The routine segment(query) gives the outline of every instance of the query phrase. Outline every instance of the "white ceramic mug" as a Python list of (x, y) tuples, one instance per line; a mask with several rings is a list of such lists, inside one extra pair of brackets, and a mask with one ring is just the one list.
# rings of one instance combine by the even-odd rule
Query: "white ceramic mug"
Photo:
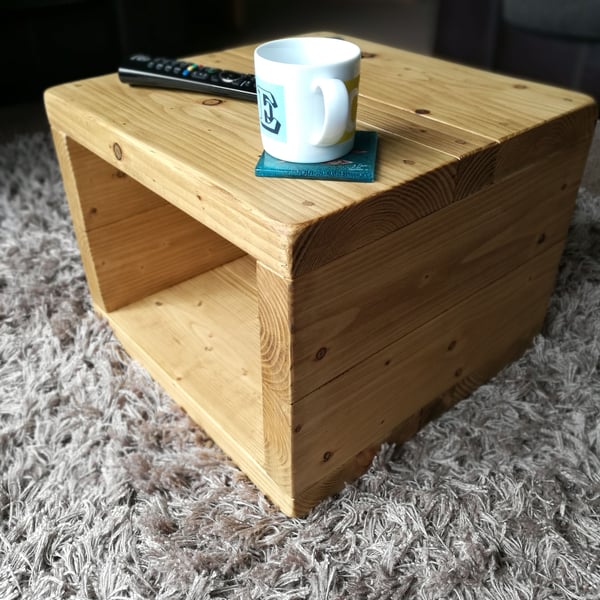
[(341, 157), (353, 149), (355, 131), (361, 51), (358, 46), (345, 40), (323, 37), (300, 37), (275, 40), (261, 45), (255, 49), (254, 56), (261, 138), (265, 151), (274, 157), (287, 161), (303, 163), (313, 163), (324, 162)]

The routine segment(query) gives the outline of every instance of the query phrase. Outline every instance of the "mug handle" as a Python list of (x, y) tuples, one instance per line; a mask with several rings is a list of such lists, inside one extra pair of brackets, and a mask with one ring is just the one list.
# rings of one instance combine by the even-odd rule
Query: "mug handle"
[(320, 146), (328, 146), (337, 143), (343, 135), (346, 130), (350, 114), (350, 104), (348, 92), (344, 82), (338, 79), (316, 79), (313, 83), (313, 90), (320, 89), (323, 95), (324, 105), (324, 122), (320, 132), (312, 135), (310, 139), (311, 145)]

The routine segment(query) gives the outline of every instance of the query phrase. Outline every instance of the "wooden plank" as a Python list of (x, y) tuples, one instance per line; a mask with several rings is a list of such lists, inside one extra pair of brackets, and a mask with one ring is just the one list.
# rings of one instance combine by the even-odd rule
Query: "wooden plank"
[[(530, 339), (523, 337), (504, 353), (492, 357), (475, 370), (423, 407), (418, 409), (398, 425), (383, 441), (400, 445), (411, 438), (430, 421), (438, 417), (462, 399), (466, 398), (479, 387), (496, 375), (506, 364), (518, 358), (530, 346)], [(341, 490), (345, 484), (354, 480), (365, 473), (381, 446), (381, 443), (373, 443), (352, 457), (339, 467), (321, 479), (311, 484), (294, 498), (293, 507), (295, 517), (304, 515), (321, 500)]]
[[(542, 165), (522, 172), (362, 248), (294, 280), (292, 290), (293, 313), (294, 399), (299, 399), (338, 376), (379, 350), (523, 263), (565, 237), (573, 207), (586, 148), (580, 145), (579, 150), (550, 156)], [(338, 237), (330, 232), (323, 241), (335, 246), (348, 231), (341, 223)], [(383, 213), (380, 217), (385, 224), (386, 219)]]
[(201, 405), (214, 421), (225, 425), (240, 446), (261, 462), (263, 443), (259, 333), (254, 261), (247, 256), (204, 274), (149, 296), (137, 302), (104, 314), (132, 355), (150, 362), (149, 371), (162, 384), (169, 382), (169, 390), (175, 391), (176, 401), (183, 395), (183, 407), (188, 411), (190, 403)]
[(264, 466), (270, 477), (290, 496), (292, 491), (291, 434), (291, 381), (293, 365), (293, 357), (291, 353), (292, 317), (290, 310), (290, 283), (259, 263), (256, 268), (257, 274), (258, 311), (260, 327), (260, 348), (262, 368), (262, 391), (264, 446)]
[(491, 361), (503, 364), (538, 331), (544, 318), (548, 299), (554, 285), (556, 268), (563, 246), (561, 241), (514, 271), (444, 312), (414, 331), (364, 361), (294, 405), (293, 432), (293, 461), (300, 466), (295, 472), (294, 498), (301, 498), (301, 493), (340, 469), (365, 449), (384, 441), (403, 422), (461, 380), (476, 372)]
[(361, 97), (358, 105), (357, 120), (364, 128), (375, 129), (428, 147), (437, 151), (443, 152), (458, 159), (462, 159), (485, 148), (497, 145), (496, 140), (479, 135), (455, 126), (449, 125), (432, 120), (423, 115), (402, 110), (369, 96)]
[(82, 161), (70, 153), (67, 136), (52, 124), (51, 131), (64, 186), (70, 213), (80, 253), (85, 275), (91, 296), (98, 307), (104, 308), (100, 286), (85, 229), (85, 217), (80, 196), (75, 173), (82, 165)]
[[(592, 98), (582, 93), (467, 66), (348, 35), (342, 36), (362, 47), (363, 57), (361, 62), (360, 105), (363, 98), (374, 99), (388, 105), (452, 127), (497, 141), (508, 139), (543, 122), (594, 104)], [(240, 47), (230, 52), (240, 57), (251, 56), (255, 44)], [(340, 37), (339, 33), (319, 31), (305, 35), (332, 35)]]
[(80, 208), (83, 218), (82, 228), (87, 231), (110, 224), (162, 206), (166, 203), (162, 198), (140, 184), (125, 173), (109, 163), (103, 160), (72, 139), (66, 137), (66, 146), (70, 159), (75, 165), (74, 175), (79, 197)]
[(74, 222), (79, 234), (80, 247), (85, 255), (86, 271), (94, 281), (92, 288), (94, 300), (104, 310), (109, 311), (222, 264), (240, 257), (243, 252), (207, 228), (69, 138), (60, 138), (57, 143), (60, 147), (59, 153), (73, 165), (73, 176), (67, 193), (77, 198), (73, 213)]
[(361, 63), (361, 87), (364, 94), (383, 102), (410, 112), (417, 112), (431, 119), (493, 139), (501, 141), (559, 116), (593, 104), (591, 97), (581, 93), (483, 70), (362, 40), (357, 40), (366, 56)]
[(98, 278), (105, 310), (110, 311), (193, 277), (244, 255), (241, 250), (173, 206), (163, 201), (161, 207), (134, 215), (88, 232), (88, 239)]

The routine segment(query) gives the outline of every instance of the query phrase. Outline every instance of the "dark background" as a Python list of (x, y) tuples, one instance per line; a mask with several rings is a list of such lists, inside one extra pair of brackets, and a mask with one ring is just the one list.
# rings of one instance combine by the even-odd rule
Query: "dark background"
[(0, 71), (2, 79), (0, 104), (5, 106), (40, 100), (44, 89), (55, 84), (114, 71), (124, 56), (136, 52), (178, 57), (305, 31), (331, 29), (489, 69), (585, 91), (600, 99), (600, 0), (302, 0), (32, 0), (0, 0)]
[(0, 3), (0, 63), (3, 80), (2, 103), (9, 103), (33, 99), (44, 89), (53, 84), (114, 71), (122, 57), (140, 50), (171, 56), (177, 56), (224, 45), (235, 38), (237, 32), (231, 2), (220, 0), (212, 2), (184, 0), (16, 0)]

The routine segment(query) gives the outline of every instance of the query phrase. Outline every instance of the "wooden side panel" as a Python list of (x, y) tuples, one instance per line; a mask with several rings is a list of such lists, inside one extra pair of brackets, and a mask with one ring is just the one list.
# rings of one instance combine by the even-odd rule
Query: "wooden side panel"
[(82, 226), (87, 231), (113, 223), (162, 206), (165, 202), (159, 196), (143, 186), (113, 165), (101, 159), (66, 135), (64, 141), (68, 155), (75, 168), (75, 178), (83, 221)]
[(293, 323), (290, 309), (291, 287), (289, 282), (258, 262), (256, 271), (260, 333), (260, 351), (262, 367), (262, 390), (264, 445), (264, 467), (271, 477), (288, 496), (292, 496), (292, 460), (291, 385), (293, 358), (292, 353), (292, 339)]
[(580, 146), (577, 151), (556, 155), (546, 160), (543, 166), (521, 172), (469, 198), (456, 203), (363, 248), (293, 281), (294, 331), (294, 398), (299, 399), (338, 376), (384, 347), (417, 328), (478, 290), (505, 275), (565, 237), (572, 211), (585, 149)]
[[(505, 352), (492, 357), (478, 368), (452, 386), (451, 388), (417, 410), (397, 426), (383, 441), (399, 444), (406, 442), (428, 423), (469, 395), (499, 372), (506, 364), (518, 358), (530, 346), (530, 338), (516, 340), (514, 346)], [(320, 500), (338, 491), (348, 482), (352, 481), (364, 473), (381, 447), (379, 443), (373, 443), (355, 455), (338, 468), (300, 492), (294, 500), (294, 515), (304, 515)]]
[(75, 226), (80, 241), (94, 300), (103, 310), (110, 311), (242, 256), (241, 250), (135, 181), (69, 138), (59, 136), (57, 147), (62, 167), (68, 169), (66, 188), (68, 196), (75, 196), (76, 200), (70, 202)]
[(100, 286), (86, 232), (84, 211), (82, 207), (80, 194), (75, 175), (75, 168), (80, 169), (81, 161), (77, 155), (71, 155), (68, 146), (68, 137), (63, 133), (52, 126), (51, 130), (62, 177), (64, 187), (74, 229), (80, 252), (85, 274), (92, 299), (97, 306), (105, 308)]
[(579, 178), (583, 172), (587, 150), (592, 138), (598, 113), (596, 105), (590, 104), (579, 110), (565, 114), (548, 122), (542, 123), (505, 141), (499, 149), (494, 179), (496, 181), (503, 179), (509, 174), (543, 161), (548, 156), (558, 151), (580, 148), (585, 145), (580, 162)]
[[(364, 451), (398, 434), (398, 427), (462, 380), (476, 375), (481, 370), (489, 372), (489, 365), (499, 368), (524, 349), (543, 323), (549, 297), (554, 285), (556, 268), (563, 246), (562, 241), (514, 271), (468, 298), (317, 390), (294, 405), (293, 459), (303, 468), (295, 470), (294, 496), (301, 505), (303, 496), (314, 498), (315, 481), (326, 481), (330, 492), (334, 482), (340, 486), (350, 467), (365, 462)], [(317, 485), (320, 494), (325, 489)]]
[(137, 300), (162, 289), (173, 285), (244, 255), (242, 251), (184, 213), (164, 201), (159, 208), (134, 215), (122, 220), (88, 232), (89, 245), (96, 265), (96, 272), (100, 282), (105, 309), (109, 311)]

